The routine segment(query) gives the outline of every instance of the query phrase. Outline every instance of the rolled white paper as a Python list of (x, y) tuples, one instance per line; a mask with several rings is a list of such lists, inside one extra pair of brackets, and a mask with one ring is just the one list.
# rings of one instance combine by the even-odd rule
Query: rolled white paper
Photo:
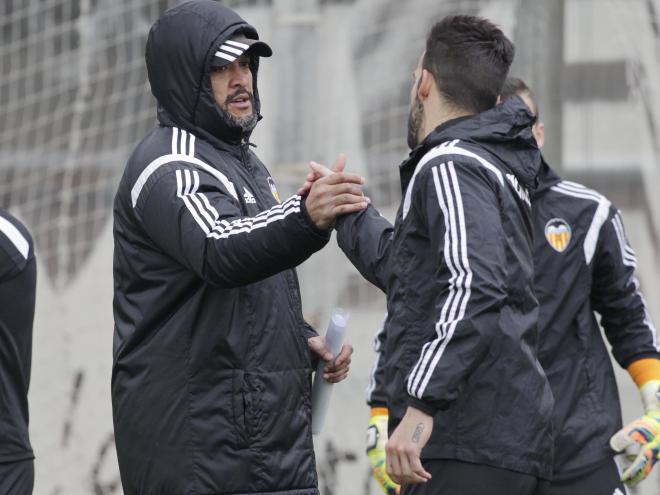
[[(320, 360), (315, 374), (312, 391), (312, 434), (319, 434), (322, 429), (329, 406), (330, 399), (333, 388), (333, 384), (323, 378), (323, 370), (328, 361)], [(338, 309), (333, 309), (327, 331), (325, 337), (326, 346), (330, 349), (334, 359), (340, 353), (347, 327), (348, 315)]]

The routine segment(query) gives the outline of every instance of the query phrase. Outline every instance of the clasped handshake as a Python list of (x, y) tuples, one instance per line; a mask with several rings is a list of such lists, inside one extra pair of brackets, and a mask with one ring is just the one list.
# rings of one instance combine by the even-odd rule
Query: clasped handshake
[(304, 184), (298, 190), (299, 195), (305, 197), (305, 207), (309, 216), (316, 228), (326, 230), (333, 227), (338, 216), (356, 212), (365, 209), (370, 202), (369, 198), (365, 197), (361, 186), (365, 183), (364, 178), (356, 174), (345, 171), (346, 157), (342, 154), (337, 159), (332, 169), (314, 162), (310, 163), (310, 171)]

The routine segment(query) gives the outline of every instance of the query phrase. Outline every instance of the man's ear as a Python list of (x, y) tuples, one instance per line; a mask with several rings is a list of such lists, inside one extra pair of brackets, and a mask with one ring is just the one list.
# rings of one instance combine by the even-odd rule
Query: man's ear
[(419, 98), (423, 101), (427, 99), (435, 85), (435, 80), (432, 74), (427, 70), (423, 68), (421, 76), (418, 82), (417, 94)]
[(533, 126), (532, 130), (538, 146), (540, 150), (544, 146), (545, 136), (545, 127), (543, 122), (538, 122)]

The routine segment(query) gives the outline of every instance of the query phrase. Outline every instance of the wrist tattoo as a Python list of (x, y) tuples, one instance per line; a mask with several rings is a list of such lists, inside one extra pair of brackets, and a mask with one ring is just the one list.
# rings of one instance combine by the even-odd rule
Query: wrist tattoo
[(413, 443), (418, 443), (420, 439), (421, 435), (424, 430), (424, 426), (423, 423), (419, 423), (416, 427), (413, 434), (412, 439)]

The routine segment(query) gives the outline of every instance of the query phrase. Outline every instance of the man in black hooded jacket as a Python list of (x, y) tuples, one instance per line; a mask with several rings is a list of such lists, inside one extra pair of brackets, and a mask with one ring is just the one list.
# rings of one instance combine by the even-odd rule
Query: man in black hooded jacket
[[(185, 2), (165, 12), (150, 30), (145, 53), (149, 80), (158, 104), (158, 125), (143, 138), (130, 157), (116, 194), (114, 210), (114, 355), (112, 395), (116, 444), (123, 488), (126, 495), (238, 494), (257, 493), (312, 495), (318, 494), (311, 430), (311, 350), (326, 360), (331, 357), (322, 340), (303, 320), (298, 283), (294, 268), (327, 243), (335, 216), (365, 208), (360, 177), (343, 172), (313, 188), (305, 199), (295, 195), (281, 203), (273, 178), (249, 147), (249, 135), (259, 119), (260, 103), (256, 83), (259, 56), (271, 56), (270, 47), (258, 39), (257, 32), (234, 12), (211, 0)], [(351, 347), (345, 346), (334, 364), (326, 366), (324, 376), (333, 383), (346, 377)]]
[[(656, 394), (660, 384), (660, 345), (635, 273), (636, 260), (626, 236), (620, 211), (600, 193), (574, 182), (564, 180), (543, 160), (538, 177), (538, 185), (532, 196), (534, 230), (535, 292), (540, 304), (539, 319), (539, 359), (551, 385), (555, 401), (553, 412), (554, 442), (553, 480), (538, 495), (622, 495), (627, 492), (622, 480), (631, 485), (637, 484), (648, 475), (657, 461), (660, 441), (660, 395)], [(394, 494), (397, 487), (384, 475), (383, 462), (387, 437), (387, 385), (385, 371), (389, 358), (386, 352), (387, 335), (382, 325), (376, 336), (374, 348), (378, 354), (367, 391), (367, 401), (372, 410), (370, 422), (368, 451), (379, 483), (387, 493)], [(626, 369), (640, 388), (646, 415), (622, 430), (621, 407), (613, 368), (594, 311), (601, 315), (601, 322), (616, 361)], [(532, 131), (540, 149), (545, 142), (544, 125), (539, 119), (538, 105), (530, 89), (519, 78), (508, 78), (501, 92), (502, 101), (519, 95), (536, 116)], [(637, 456), (624, 471), (622, 456), (616, 457), (609, 443), (613, 436), (612, 447), (620, 451), (633, 444), (643, 444)]]
[[(551, 474), (553, 445), (551, 419), (553, 401), (549, 385), (536, 357), (538, 305), (533, 293), (532, 227), (530, 192), (542, 161), (529, 127), (534, 118), (519, 97), (493, 109), (513, 58), (513, 47), (503, 33), (488, 21), (470, 16), (450, 16), (435, 24), (427, 38), (426, 49), (414, 73), (408, 139), (412, 152), (400, 168), (403, 198), (393, 227), (373, 207), (341, 219), (337, 225), (339, 245), (363, 276), (387, 293), (386, 352), (385, 378), (392, 435), (387, 445), (387, 471), (395, 482), (403, 484), (403, 494), (518, 495), (537, 493)], [(309, 181), (331, 172), (313, 163)]]

